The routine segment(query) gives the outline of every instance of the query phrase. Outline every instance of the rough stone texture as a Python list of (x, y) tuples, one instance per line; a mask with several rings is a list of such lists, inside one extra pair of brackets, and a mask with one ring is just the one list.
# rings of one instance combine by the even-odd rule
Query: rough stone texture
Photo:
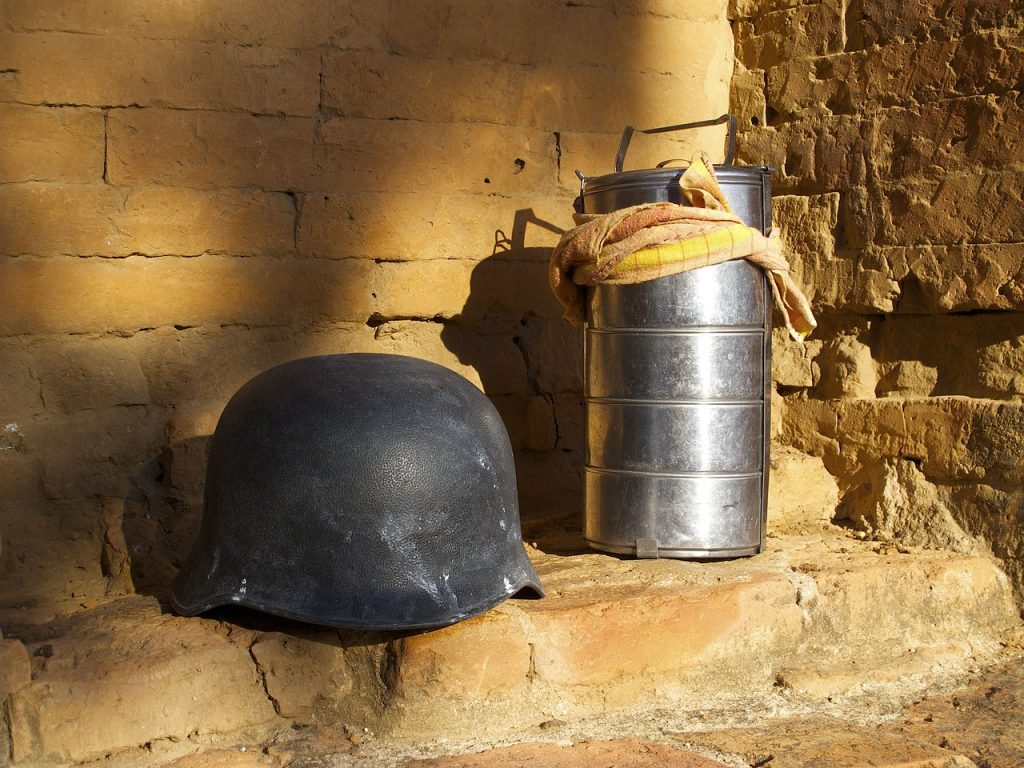
[(519, 766), (534, 766), (538, 768), (585, 768), (599, 764), (627, 768), (727, 768), (724, 764), (689, 751), (668, 746), (632, 739), (607, 742), (591, 742), (566, 746), (547, 744), (524, 744), (508, 748), (489, 751), (474, 755), (463, 755), (443, 758), (413, 761), (406, 764), (405, 768), (515, 768)]
[(786, 0), (754, 0), (731, 5), (738, 56), (730, 103), (740, 117), (739, 156), (744, 162), (769, 164), (777, 168), (774, 218), (792, 247), (794, 274), (807, 289), (820, 324), (802, 355), (785, 351), (774, 370), (780, 416), (776, 433), (785, 442), (819, 456), (837, 480), (842, 501), (838, 514), (880, 538), (964, 550), (987, 545), (1003, 560), (1021, 595), (1022, 560), (1017, 423), (1022, 379), (1022, 242), (1020, 109), (1024, 7), (1018, 2), (915, 3), (911, 9), (883, 0), (808, 5)]
[[(921, 549), (885, 550), (878, 545), (820, 533), (800, 536), (773, 534), (766, 556), (711, 565), (670, 561), (623, 561), (603, 555), (534, 556), (548, 594), (542, 601), (509, 601), (479, 620), (403, 641), (394, 660), (402, 684), (396, 690), (401, 733), (427, 735), (442, 730), (451, 736), (469, 738), (483, 726), (500, 729), (527, 725), (531, 718), (572, 718), (625, 710), (644, 700), (684, 709), (700, 706), (704, 696), (728, 697), (741, 691), (774, 690), (788, 680), (816, 681), (793, 695), (806, 698), (857, 691), (865, 684), (886, 689), (959, 667), (967, 656), (991, 653), (1003, 631), (1019, 624), (1008, 579), (987, 556), (957, 555)], [(540, 547), (564, 551), (563, 534), (555, 528), (533, 532)], [(847, 676), (836, 679), (836, 669), (848, 668)]]
[(270, 719), (275, 715), (246, 648), (231, 642), (212, 622), (161, 616), (155, 600), (139, 597), (113, 602), (24, 638), (33, 657), (33, 682), (10, 697), (10, 713), (14, 761), (83, 761), (157, 739), (228, 731)]
[(0, 183), (35, 181), (68, 182), (88, 182), (101, 178), (103, 171), (104, 133), (104, 115), (100, 110), (71, 108), (65, 109), (39, 109), (24, 105), (0, 103), (0, 128), (5, 134), (5, 143), (0, 155)]
[(318, 631), (306, 632), (299, 636), (273, 633), (259, 637), (250, 647), (249, 651), (263, 679), (263, 684), (276, 712), (286, 718), (302, 718), (309, 715), (318, 702), (325, 700), (337, 701), (353, 693), (354, 686), (337, 633), (325, 628)]
[[(531, 729), (597, 718), (649, 718), (657, 707), (693, 721), (708, 710), (741, 711), (751, 703), (782, 712), (865, 696), (898, 704), (995, 657), (1007, 633), (1020, 626), (1008, 581), (990, 557), (862, 542), (833, 528), (819, 527), (815, 534), (771, 536), (766, 555), (729, 562), (632, 561), (596, 554), (552, 555), (530, 549), (549, 596), (541, 600), (511, 600), (472, 620), (439, 630), (400, 636), (312, 627), (244, 611), (223, 611), (214, 619), (184, 619), (165, 614), (151, 597), (121, 596), (66, 617), (14, 627), (20, 642), (4, 641), (0, 653), (13, 646), (23, 668), (7, 702), (15, 765), (114, 758), (125, 766), (183, 760), (182, 765), (288, 763), (287, 734), (319, 727), (335, 741), (318, 748), (349, 753), (372, 737), (382, 749), (395, 740), (462, 739), (464, 743), (523, 738)], [(185, 755), (202, 745), (266, 745), (269, 732), (283, 739), (281, 748)], [(558, 549), (561, 532), (552, 528), (536, 531), (540, 546)], [(362, 764), (377, 765), (370, 751)]]
[(820, 458), (783, 447), (778, 447), (772, 450), (768, 500), (768, 530), (776, 533), (829, 522), (834, 516), (839, 500), (838, 486), (833, 476), (828, 472)]
[(31, 666), (29, 656), (24, 644), (17, 640), (5, 639), (0, 634), (0, 703), (9, 696), (27, 686), (31, 679)]

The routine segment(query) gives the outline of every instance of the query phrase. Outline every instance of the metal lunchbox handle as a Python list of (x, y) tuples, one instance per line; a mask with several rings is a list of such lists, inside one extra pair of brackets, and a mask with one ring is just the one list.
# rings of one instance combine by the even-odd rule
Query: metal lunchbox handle
[(630, 141), (634, 133), (654, 134), (678, 131), (700, 127), (712, 126), (728, 122), (726, 153), (724, 165), (732, 165), (735, 155), (736, 125), (736, 117), (731, 114), (723, 114), (717, 118), (689, 123), (642, 130), (627, 125), (623, 131), (615, 161), (615, 173), (622, 173), (624, 160)]

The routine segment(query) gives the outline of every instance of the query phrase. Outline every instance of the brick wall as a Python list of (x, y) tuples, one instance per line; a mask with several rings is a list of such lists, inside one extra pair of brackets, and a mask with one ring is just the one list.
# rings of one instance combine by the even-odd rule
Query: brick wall
[(776, 218), (796, 251), (795, 272), (811, 294), (822, 326), (805, 349), (783, 348), (775, 370), (782, 440), (821, 456), (840, 481), (845, 499), (839, 517), (879, 537), (963, 549), (988, 546), (1003, 559), (1019, 590), (1024, 584), (1024, 275), (1024, 155), (1021, 87), (1024, 82), (1024, 3), (983, 0), (947, 2), (736, 0), (730, 9), (736, 37), (737, 73), (733, 83), (732, 109), (742, 116), (741, 158), (776, 166)]
[[(607, 172), (623, 124), (661, 125), (719, 115), (727, 106), (734, 47), (723, 0), (552, 3), (541, 0), (298, 0), (289, 3), (8, 0), (0, 5), (0, 480), (0, 623), (32, 611), (66, 610), (127, 590), (163, 594), (198, 524), (207, 439), (226, 400), (246, 379), (279, 362), (310, 354), (372, 350), (411, 354), (441, 362), (483, 386), (505, 418), (518, 456), (524, 515), (574, 511), (578, 504), (581, 427), (579, 343), (547, 292), (545, 260), (557, 228), (568, 225), (577, 182), (572, 171)], [(638, 167), (685, 150), (651, 140), (634, 151)], [(714, 147), (722, 137), (710, 131), (698, 138)]]

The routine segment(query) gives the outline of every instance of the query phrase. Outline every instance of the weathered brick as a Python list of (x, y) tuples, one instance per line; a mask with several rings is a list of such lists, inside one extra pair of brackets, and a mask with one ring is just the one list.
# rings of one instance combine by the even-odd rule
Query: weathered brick
[(784, 447), (779, 448), (773, 447), (772, 452), (767, 508), (768, 530), (773, 532), (806, 527), (808, 523), (819, 524), (830, 522), (838, 504), (839, 496), (836, 480), (825, 468), (821, 459)]
[(835, 231), (838, 224), (839, 197), (837, 193), (815, 196), (781, 196), (773, 198), (773, 223), (780, 228), (794, 279), (815, 306), (832, 306), (848, 295), (853, 283), (852, 265), (847, 259), (837, 258), (835, 251)]
[[(963, 316), (937, 315), (894, 315), (872, 328), (872, 348), (882, 367), (887, 369), (902, 363), (918, 363), (933, 372), (931, 388), (922, 394), (940, 396), (957, 395), (981, 398), (1015, 397), (1024, 394), (1024, 326), (1019, 313), (1006, 312)], [(942, 344), (935, 344), (936, 337), (944, 340)]]
[[(536, 676), (547, 683), (561, 685), (595, 685), (623, 678), (678, 673), (727, 651), (729, 636), (736, 637), (744, 626), (759, 625), (758, 642), (777, 643), (799, 632), (798, 607), (792, 601), (792, 585), (777, 577), (755, 576), (745, 583), (724, 583), (682, 596), (678, 586), (606, 589), (600, 601), (583, 594), (556, 594), (530, 610)], [(661, 632), (638, 635), (628, 630), (639, 622), (660, 626)]]
[[(67, 253), (88, 254), (103, 252), (109, 248), (115, 232), (108, 217), (124, 205), (128, 191), (103, 185), (67, 185), (31, 183), (0, 185), (0, 253), (15, 255)], [(61, 211), (61, 216), (54, 216), (53, 211)]]
[(737, 60), (731, 81), (730, 90), (729, 112), (737, 116), (739, 131), (745, 131), (751, 126), (757, 127), (767, 125), (765, 94), (765, 71), (760, 69), (748, 69), (743, 62)]
[(328, 326), (302, 330), (287, 326), (260, 328), (235, 326), (227, 328), (202, 327), (180, 332), (172, 329), (161, 329), (146, 337), (140, 356), (155, 402), (176, 404), (181, 417), (179, 426), (184, 436), (212, 434), (215, 421), (227, 400), (251, 378), (274, 366), (297, 358), (316, 355), (375, 351), (374, 330), (364, 322), (352, 323), (332, 323)]
[(425, 59), (356, 50), (333, 51), (324, 57), (323, 105), (346, 117), (381, 119), (401, 118), (442, 122), (504, 122), (517, 112), (523, 95), (525, 76), (519, 69), (503, 64), (482, 67), (479, 62), (447, 59)]
[(4, 700), (11, 694), (27, 686), (31, 680), (31, 666), (29, 657), (24, 645), (20, 641), (4, 639), (0, 634), (0, 701)]
[(410, 636), (400, 642), (398, 663), (400, 687), (405, 697), (414, 701), (423, 697), (464, 698), (510, 698), (522, 695), (530, 670), (530, 648), (517, 612), (504, 606), (450, 628)]
[(117, 251), (99, 250), (99, 254), (110, 255), (144, 253), (148, 255), (187, 255), (209, 253), (224, 253), (234, 255), (278, 255), (291, 253), (294, 249), (295, 202), (289, 195), (251, 191), (195, 191), (153, 186), (134, 188), (128, 193), (123, 207), (110, 214), (110, 222), (120, 237)]
[(583, 387), (583, 334), (581, 329), (560, 318), (554, 319), (541, 318), (531, 314), (523, 317), (516, 331), (518, 344), (527, 360), (531, 379), (539, 392), (546, 394), (573, 392), (581, 392)]
[[(569, 65), (663, 71), (673, 70), (679, 60), (708, 62), (712, 56), (731, 57), (731, 33), (723, 15), (724, 3), (718, 0), (699, 9), (695, 3), (677, 4), (676, 12), (687, 16), (665, 16), (655, 13), (636, 15), (618, 13), (618, 6), (554, 5), (538, 0), (497, 5), (481, 5), (470, 0), (450, 0), (426, 4), (413, 0), (400, 0), (392, 4), (388, 36), (389, 49), (398, 54), (420, 58), (452, 58), (489, 61), (495, 60), (528, 65), (544, 62)], [(688, 39), (688, 45), (681, 46), (679, 40)], [(496, 36), (500, 36), (501, 44), (495, 45)]]
[(164, 40), (187, 40), (205, 42), (221, 42), (289, 48), (310, 48), (326, 43), (362, 48), (380, 45), (387, 16), (387, 6), (374, 0), (350, 0), (326, 3), (319, 0), (296, 0), (284, 6), (269, 5), (259, 0), (241, 0), (203, 7), (201, 12), (189, 4), (173, 3), (154, 5), (144, 0), (118, 0), (114, 2), (84, 3), (68, 0), (41, 3), (30, 0), (9, 0), (0, 7), (0, 26), (16, 31), (55, 31)]
[[(708, 56), (697, 63), (682, 62), (671, 71), (638, 71), (541, 63), (527, 69), (498, 61), (485, 66), (473, 60), (422, 59), (393, 55), (370, 55), (361, 51), (344, 51), (326, 57), (324, 103), (340, 115), (358, 118), (424, 120), (442, 122), (498, 122), (553, 131), (617, 131), (627, 124), (649, 127), (678, 123), (687, 115), (705, 116), (726, 111), (724, 95), (731, 58)], [(695, 93), (692, 87), (693, 69), (701, 69), (706, 90)]]
[(0, 340), (0, 396), (0, 426), (11, 423), (17, 419), (24, 418), (40, 413), (44, 408), (41, 392), (41, 384), (35, 374), (32, 363), (33, 358), (28, 338), (9, 338)]
[(31, 350), (31, 364), (34, 375), (38, 378), (40, 394), (49, 412), (54, 410), (73, 411), (120, 406), (143, 405), (150, 403), (148, 384), (130, 340), (117, 337), (90, 338), (81, 336), (43, 337)]
[(617, 15), (628, 14), (649, 14), (659, 17), (677, 18), (696, 21), (703, 21), (719, 19), (727, 12), (728, 0), (653, 0), (594, 0), (588, 5), (610, 9)]
[(960, 39), (950, 63), (950, 71), (955, 75), (955, 92), (964, 95), (1002, 93), (1011, 89), (1019, 90), (1024, 82), (1024, 30), (1010, 26), (1006, 29), (969, 35)]
[(530, 313), (549, 318), (561, 317), (561, 309), (551, 294), (547, 284), (547, 265), (543, 263), (522, 263), (492, 259), (479, 263), (451, 260), (426, 261), (382, 264), (375, 308), (382, 318), (448, 318), (459, 316), (465, 322), (504, 316), (518, 318)]
[[(909, 558), (877, 557), (854, 569), (837, 569), (815, 574), (817, 611), (822, 619), (813, 623), (808, 633), (806, 649), (821, 648), (841, 636), (850, 648), (873, 643), (887, 647), (887, 653), (904, 653), (917, 647), (946, 646), (950, 638), (969, 638), (972, 626), (989, 623), (1007, 628), (1014, 623), (1004, 580), (998, 569), (989, 567), (984, 557), (946, 556), (916, 560)], [(902, 618), (910, 615), (929, 616), (928, 620), (910, 623)], [(933, 611), (940, 605), (944, 606), (940, 614)]]
[(246, 648), (230, 642), (211, 622), (164, 616), (153, 598), (128, 598), (71, 618), (60, 637), (50, 642), (52, 653), (38, 679), (14, 695), (10, 707), (15, 760), (83, 761), (162, 738), (187, 738), (191, 733), (210, 734), (258, 724), (273, 719), (274, 714)]
[(332, 258), (359, 257), (399, 260), (454, 258), (484, 259), (496, 252), (510, 254), (510, 258), (543, 259), (558, 239), (558, 230), (572, 225), (572, 199), (567, 195), (556, 197), (532, 197), (526, 202), (521, 199), (481, 194), (428, 194), (396, 191), (384, 193), (344, 194), (310, 194), (303, 197), (297, 229), (298, 249), (301, 254)]
[(570, 393), (555, 393), (553, 397), (556, 423), (558, 431), (557, 447), (564, 453), (569, 453), (578, 466), (582, 466), (585, 447), (585, 410), (582, 392), (578, 391)]
[(760, 12), (749, 21), (739, 21), (736, 25), (739, 57), (747, 67), (766, 68), (777, 63), (813, 56), (820, 56), (843, 51), (845, 41), (843, 37), (845, 4), (836, 0), (825, 0), (819, 3), (803, 5), (769, 12)]
[[(1024, 418), (1024, 406), (1017, 402), (1004, 402), (955, 396), (901, 400), (893, 398), (826, 401), (792, 398), (787, 403), (787, 437), (795, 447), (823, 457), (832, 474), (852, 480), (861, 468), (882, 461), (909, 457), (920, 463), (920, 470), (933, 482), (954, 483), (984, 482), (995, 485), (1020, 482), (1021, 423)], [(843, 426), (841, 434), (837, 433), (836, 424)]]
[(42, 470), (42, 487), (45, 497), (53, 499), (71, 499), (94, 496), (124, 497), (129, 493), (146, 463), (160, 456), (167, 415), (166, 409), (142, 406), (86, 410), (66, 415), (52, 415), (25, 426), (25, 451), (40, 461)]
[[(137, 253), (152, 255), (196, 255), (213, 251), (238, 255), (290, 253), (294, 246), (295, 203), (289, 195), (248, 191), (198, 191), (155, 186), (130, 188), (101, 185), (24, 184), (0, 185), (0, 253), (43, 255), (63, 254), (125, 256)], [(59, 209), (61, 216), (52, 215)]]
[(878, 115), (871, 156), (878, 177), (890, 180), (923, 174), (940, 175), (964, 171), (977, 172), (982, 167), (997, 168), (1012, 160), (1006, 149), (1019, 145), (1024, 138), (1024, 98), (1020, 94), (1010, 93), (998, 96), (971, 97), (930, 104), (915, 108), (897, 108), (885, 110)]
[(522, 393), (527, 390), (526, 368), (522, 354), (510, 334), (480, 334), (473, 325), (456, 322), (439, 323), (433, 322), (398, 321), (385, 323), (377, 328), (373, 340), (373, 351), (414, 356), (441, 364), (465, 377), (490, 395)]
[(996, 27), (1019, 24), (1021, 9), (1003, 0), (957, 0), (951, 3), (944, 0), (926, 0), (909, 4), (888, 0), (866, 0), (860, 4), (860, 17), (852, 22), (859, 30), (865, 46), (876, 45), (899, 39), (957, 38), (970, 33)]
[[(261, 635), (248, 651), (256, 663), (268, 695), (273, 701), (278, 714), (290, 718), (307, 716), (320, 701), (336, 702), (353, 690), (352, 671), (346, 666), (344, 649), (341, 645), (337, 631), (324, 627), (305, 629), (299, 633), (284, 634), (277, 632)], [(311, 670), (316, 670), (316, 675), (310, 675)]]
[(288, 326), (258, 328), (236, 325), (225, 327), (207, 325), (189, 329), (159, 328), (149, 332), (135, 334), (127, 343), (131, 346), (147, 379), (152, 403), (177, 406), (177, 415), (168, 440), (174, 440), (212, 434), (216, 419), (227, 400), (250, 379), (265, 370), (293, 359), (320, 354), (373, 351), (373, 330), (362, 321), (354, 324), (342, 324), (312, 332), (303, 332)]
[(771, 362), (772, 380), (775, 385), (790, 388), (807, 388), (816, 385), (821, 372), (813, 361), (820, 350), (823, 342), (812, 337), (801, 344), (792, 343), (785, 328), (775, 327), (772, 334), (772, 358)]
[[(109, 584), (101, 570), (98, 554), (101, 546), (97, 534), (100, 517), (95, 499), (76, 499), (69, 501), (40, 498), (38, 470), (34, 470), (33, 486), (18, 492), (16, 507), (8, 503), (0, 514), (0, 533), (3, 537), (4, 556), (0, 571), (0, 620), (6, 626), (47, 623), (57, 614), (80, 610), (83, 599), (103, 599)], [(0, 475), (6, 475), (10, 464), (0, 456), (3, 465)]]
[[(19, 258), (0, 261), (0, 303), (8, 309), (0, 320), (0, 335), (53, 332), (128, 331), (170, 325), (236, 324), (273, 325), (314, 321), (364, 321), (373, 312), (371, 273), (375, 265), (358, 260), (328, 261), (205, 256), (196, 258), (52, 259)], [(418, 290), (410, 284), (404, 287), (410, 294)], [(445, 284), (439, 275), (437, 286)]]
[(249, 186), (270, 190), (293, 190), (309, 188), (315, 175), (314, 145), (316, 126), (311, 118), (134, 108), (111, 110), (109, 114), (109, 138), (107, 160), (107, 180), (116, 185), (156, 183), (187, 187), (214, 188)]
[(880, 185), (881, 199), (886, 223), (874, 232), (874, 242), (883, 245), (985, 243), (1013, 242), (1021, 237), (1020, 209), (1024, 195), (1024, 180), (1018, 172), (1008, 170), (979, 173), (965, 172), (948, 174), (938, 178)]
[(900, 311), (925, 313), (944, 312), (961, 312), (976, 309), (1024, 309), (1024, 255), (1017, 244), (973, 245), (881, 248), (878, 253), (885, 261), (889, 274), (901, 284)]
[(449, 124), (399, 120), (372, 121), (355, 119), (333, 119), (321, 126), (322, 149), (321, 166), (323, 187), (326, 191), (367, 192), (417, 192), (432, 195), (456, 192), (480, 192), (526, 199), (535, 194), (551, 195), (557, 175), (557, 155), (555, 137), (549, 133), (523, 130), (505, 126), (478, 124)]
[(957, 40), (931, 40), (923, 42), (896, 43), (866, 50), (817, 58), (800, 59), (770, 67), (766, 73), (768, 106), (786, 118), (803, 111), (820, 112), (824, 108), (834, 113), (852, 114), (874, 106), (884, 107), (944, 102), (952, 96), (971, 96), (1005, 92), (1024, 77), (1024, 44), (1019, 33), (1002, 31), (973, 34)]
[(818, 194), (866, 184), (867, 177), (868, 151), (873, 124), (858, 117), (817, 115), (796, 121), (784, 123), (777, 128), (747, 130), (739, 135), (737, 154), (746, 162), (771, 165), (776, 170), (773, 179), (773, 189), (780, 193)]
[(0, 150), (0, 183), (30, 181), (97, 182), (103, 177), (104, 163), (104, 115), (98, 110), (67, 108), (35, 107), (3, 103), (0, 107), (0, 130), (5, 138)]
[[(559, 132), (604, 133), (620, 134), (626, 124), (645, 129), (701, 120), (728, 112), (729, 84), (733, 69), (733, 58), (721, 56), (715, 49), (698, 49), (696, 62), (685, 61), (664, 71), (654, 70), (633, 71), (626, 69), (582, 68), (565, 65), (538, 64), (530, 69), (517, 110), (510, 115), (511, 122)], [(707, 149), (713, 154), (718, 154), (720, 142), (716, 141)], [(694, 87), (694, 72), (700, 72), (701, 88)], [(637, 143), (650, 141), (650, 137), (636, 136)], [(716, 38), (704, 38), (710, 46)]]
[(17, 72), (17, 77), (0, 80), (0, 100), (36, 104), (111, 106), (172, 106), (181, 108), (231, 110), (271, 114), (312, 115), (319, 101), (319, 56), (316, 52), (232, 45), (46, 32), (30, 33), (0, 33), (0, 69)]
[(728, 11), (728, 17), (733, 20), (742, 19), (748, 19), (762, 14), (796, 7), (802, 4), (804, 0), (729, 0)]

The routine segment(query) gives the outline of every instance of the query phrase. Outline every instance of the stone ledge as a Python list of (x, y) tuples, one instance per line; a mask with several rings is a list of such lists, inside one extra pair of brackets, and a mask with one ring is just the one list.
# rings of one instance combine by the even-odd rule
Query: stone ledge
[[(907, 658), (942, 659), (936, 670), (949, 672), (995, 651), (1003, 631), (1020, 623), (1008, 580), (992, 559), (921, 549), (904, 551), (840, 536), (832, 529), (821, 534), (770, 538), (768, 553), (752, 559), (715, 563), (620, 559), (603, 555), (550, 556), (535, 551), (535, 565), (549, 593), (543, 601), (509, 601), (488, 614), (448, 629), (404, 639), (397, 644), (398, 685), (393, 705), (400, 713), (398, 729), (403, 735), (457, 734), (487, 725), (497, 729), (531, 725), (553, 718), (584, 717), (627, 709), (645, 701), (685, 708), (700, 708), (707, 700), (772, 691), (782, 674), (812, 689), (795, 695), (809, 701), (826, 693), (846, 693), (907, 678), (925, 679), (930, 669), (906, 663)], [(830, 680), (822, 670), (837, 665), (856, 672)]]
[(922, 689), (940, 675), (953, 676), (994, 656), (1004, 632), (1021, 624), (1008, 581), (992, 559), (923, 549), (901, 549), (855, 540), (832, 528), (817, 534), (770, 537), (768, 552), (755, 558), (715, 563), (628, 560), (597, 554), (552, 555), (530, 550), (549, 595), (544, 600), (511, 600), (482, 616), (445, 629), (400, 637), (335, 631), (272, 621), (231, 623), (166, 615), (150, 597), (124, 598), (46, 626), (17, 630), (33, 660), (33, 680), (9, 698), (15, 763), (92, 760), (157, 741), (189, 745), (244, 728), (291, 723), (350, 724), (401, 740), (511, 733), (548, 721), (610, 715), (653, 704), (693, 714), (749, 697), (782, 697), (788, 706), (813, 706), (824, 698), (897, 686)]

